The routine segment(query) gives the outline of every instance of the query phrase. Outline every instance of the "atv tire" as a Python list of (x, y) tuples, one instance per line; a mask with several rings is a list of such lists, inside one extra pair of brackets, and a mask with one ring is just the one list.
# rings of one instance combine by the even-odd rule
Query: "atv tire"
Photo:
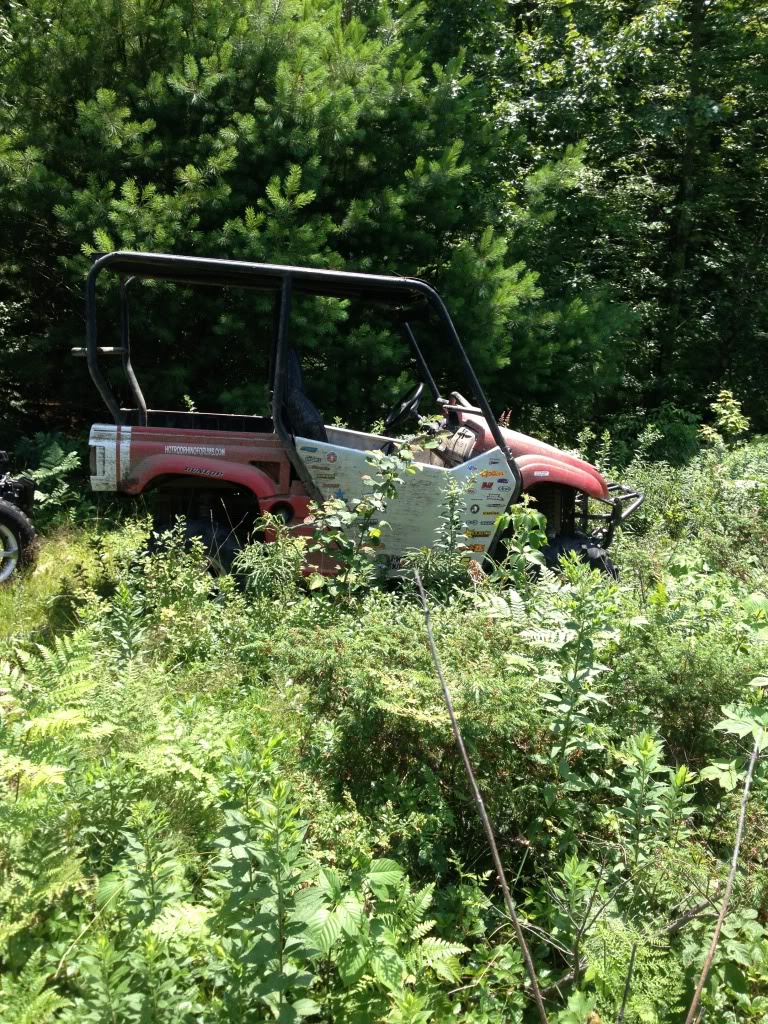
[(553, 539), (542, 551), (545, 557), (547, 566), (558, 570), (560, 557), (574, 551), (581, 560), (593, 570), (597, 570), (614, 579), (618, 579), (618, 570), (604, 549), (596, 544), (592, 539), (584, 536), (560, 536)]
[[(192, 519), (186, 521), (184, 534), (186, 540), (190, 542), (194, 539), (199, 539), (202, 543), (207, 563), (208, 572), (216, 578), (230, 573), (235, 558), (242, 547), (232, 528), (214, 520)], [(160, 551), (164, 545), (155, 535), (172, 529), (173, 523), (156, 523), (149, 547), (150, 552)]]
[(36, 532), (31, 522), (24, 512), (10, 502), (0, 499), (0, 584), (6, 583), (24, 567), (33, 561), (36, 541)]

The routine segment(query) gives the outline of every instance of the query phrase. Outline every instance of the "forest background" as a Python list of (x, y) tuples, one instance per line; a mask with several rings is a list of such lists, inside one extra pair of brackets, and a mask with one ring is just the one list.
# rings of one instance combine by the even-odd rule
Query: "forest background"
[[(454, 0), (450, 3), (304, 0), (9, 0), (0, 16), (0, 345), (4, 351), (0, 387), (5, 432), (81, 427), (100, 407), (84, 366), (68, 355), (83, 340), (83, 280), (92, 251), (126, 248), (419, 275), (441, 288), (495, 406), (557, 441), (587, 424), (630, 438), (652, 418), (665, 439), (663, 454), (684, 459), (695, 447), (696, 425), (721, 387), (733, 390), (757, 432), (767, 429), (768, 195), (768, 8), (751, 0)], [(133, 326), (138, 365), (156, 406), (178, 407), (186, 393), (201, 408), (253, 411), (264, 404), (263, 367), (266, 356), (251, 311), (234, 298), (222, 307), (204, 296), (177, 292), (140, 306)], [(373, 317), (351, 320), (343, 306), (328, 302), (303, 325), (301, 345), (316, 358), (315, 400), (373, 420), (402, 388), (402, 379), (380, 373), (387, 358), (409, 371), (399, 338)], [(347, 367), (341, 381), (322, 355), (343, 322)]]

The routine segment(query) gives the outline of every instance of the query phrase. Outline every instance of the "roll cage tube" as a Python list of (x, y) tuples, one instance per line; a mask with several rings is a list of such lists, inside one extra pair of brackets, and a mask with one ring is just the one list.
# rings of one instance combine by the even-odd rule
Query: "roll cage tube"
[[(509, 450), (443, 300), (432, 286), (420, 279), (236, 261), (166, 254), (117, 251), (95, 257), (86, 280), (86, 311), (87, 363), (92, 378), (116, 424), (124, 424), (122, 411), (100, 367), (96, 307), (96, 281), (102, 270), (110, 269), (132, 279), (141, 278), (165, 280), (181, 284), (198, 284), (222, 287), (241, 287), (281, 293), (273, 348), (269, 386), (273, 396), (273, 416), (276, 432), (285, 441), (293, 463), (303, 481), (306, 471), (297, 469), (299, 462), (282, 419), (282, 401), (285, 389), (288, 325), (293, 291), (344, 298), (359, 298), (400, 304), (413, 300), (414, 293), (424, 298), (445, 329), (494, 440), (504, 457), (514, 482), (512, 501), (516, 501), (522, 489), (522, 477), (512, 454)], [(123, 365), (141, 415), (146, 418), (146, 405), (130, 364), (126, 286), (120, 295), (126, 304), (121, 316)], [(438, 389), (409, 327), (405, 332), (426, 383), (438, 399)]]

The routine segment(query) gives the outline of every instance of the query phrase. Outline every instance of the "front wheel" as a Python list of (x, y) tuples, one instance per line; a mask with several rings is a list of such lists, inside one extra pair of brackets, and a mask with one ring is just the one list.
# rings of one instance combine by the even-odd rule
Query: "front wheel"
[(32, 561), (36, 534), (31, 522), (23, 512), (10, 502), (0, 499), (0, 584), (7, 582), (24, 566)]
[(567, 536), (559, 535), (541, 550), (545, 557), (547, 566), (555, 569), (559, 568), (560, 557), (574, 551), (580, 560), (595, 570), (602, 572), (614, 579), (618, 579), (618, 570), (605, 550), (592, 539), (585, 536)]

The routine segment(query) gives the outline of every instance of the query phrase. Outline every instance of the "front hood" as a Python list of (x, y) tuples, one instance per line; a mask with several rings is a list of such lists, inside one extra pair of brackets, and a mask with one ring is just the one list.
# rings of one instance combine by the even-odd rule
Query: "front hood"
[[(516, 431), (501, 427), (501, 432), (509, 449), (517, 460), (526, 456), (539, 456), (563, 466), (577, 469), (587, 474), (594, 480), (601, 497), (609, 499), (607, 482), (597, 469), (585, 460), (559, 449), (542, 441)], [(474, 430), (478, 438), (474, 452), (479, 453), (497, 445), (483, 417), (473, 414), (466, 414), (461, 417), (462, 422)]]

